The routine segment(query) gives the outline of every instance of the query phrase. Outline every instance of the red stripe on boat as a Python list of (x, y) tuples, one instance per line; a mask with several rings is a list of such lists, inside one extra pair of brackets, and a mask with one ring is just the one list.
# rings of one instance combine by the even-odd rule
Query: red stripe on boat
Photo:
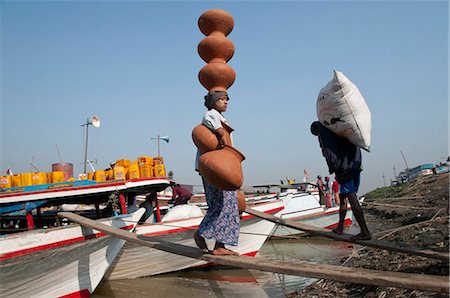
[[(198, 228), (198, 225), (191, 225), (193, 226), (177, 228), (168, 230), (155, 232), (142, 234), (142, 236), (151, 237), (152, 237), (171, 234), (186, 231), (193, 230)], [(273, 209), (265, 211), (263, 212), (265, 213), (275, 213), (280, 211), (284, 209), (284, 207), (280, 207), (278, 208)], [(253, 218), (255, 216), (249, 215), (245, 216), (243, 216), (241, 220), (245, 220)], [(159, 225), (164, 226), (164, 224), (170, 223), (171, 221), (167, 221)], [(174, 223), (177, 221), (172, 221)]]
[[(346, 227), (351, 225), (352, 224), (352, 220), (348, 218), (347, 217), (344, 221), (344, 226)], [(329, 229), (332, 229), (337, 227), (338, 225), (338, 223), (337, 223), (330, 225), (323, 228)]]
[[(65, 240), (47, 244), (16, 251), (11, 252), (0, 255), (0, 261), (36, 252), (50, 249), (54, 248), (73, 244), (79, 242), (95, 238), (106, 236), (106, 234), (102, 232), (98, 233)], [(121, 227), (120, 229), (126, 230), (130, 230), (133, 228), (133, 224), (125, 227)]]
[(83, 290), (72, 293), (62, 296), (59, 297), (61, 298), (86, 298), (91, 296), (91, 294), (89, 290), (87, 289), (83, 289)]

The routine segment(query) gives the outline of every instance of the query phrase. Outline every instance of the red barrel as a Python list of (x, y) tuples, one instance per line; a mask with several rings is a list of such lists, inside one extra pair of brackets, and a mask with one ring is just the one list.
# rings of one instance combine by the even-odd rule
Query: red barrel
[(64, 181), (66, 181), (73, 177), (73, 164), (69, 163), (54, 163), (56, 164), (52, 164), (52, 171), (62, 171), (64, 174)]

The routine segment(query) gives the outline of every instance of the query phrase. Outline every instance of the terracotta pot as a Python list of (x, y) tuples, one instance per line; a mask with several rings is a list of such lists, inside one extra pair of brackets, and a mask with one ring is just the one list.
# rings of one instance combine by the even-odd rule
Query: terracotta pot
[(207, 11), (200, 16), (198, 20), (198, 26), (200, 30), (203, 34), (207, 36), (211, 34), (212, 32), (217, 31), (222, 32), (226, 36), (233, 30), (234, 24), (234, 20), (232, 16), (227, 12), (223, 10), (219, 9), (213, 9)]
[(202, 85), (209, 91), (226, 91), (234, 82), (236, 78), (236, 74), (234, 70), (228, 64), (224, 63), (219, 63), (209, 63), (204, 66), (200, 71), (198, 75), (199, 80)]
[(210, 184), (221, 190), (237, 190), (243, 185), (243, 175), (241, 163), (245, 159), (244, 155), (234, 148), (230, 146), (226, 146), (221, 149), (210, 151), (201, 155), (198, 162), (198, 169), (203, 178)]
[(224, 63), (229, 61), (233, 56), (235, 49), (233, 42), (222, 34), (217, 32), (215, 32), (210, 35), (204, 38), (199, 44), (197, 49), (200, 56), (206, 63), (220, 62)]
[(244, 212), (247, 204), (246, 203), (245, 196), (243, 192), (241, 191), (237, 191), (238, 208), (240, 216), (243, 212)]
[[(213, 150), (219, 149), (219, 141), (217, 135), (204, 125), (200, 124), (193, 128), (192, 135), (192, 139), (197, 148), (203, 153)], [(225, 136), (228, 144), (231, 144), (231, 138), (230, 134), (235, 130), (224, 122), (221, 122), (224, 129), (226, 133)]]
[(194, 143), (201, 153), (204, 153), (209, 151), (218, 149), (219, 141), (216, 135), (208, 128), (204, 125), (203, 124), (199, 124), (193, 129), (192, 134), (192, 138)]

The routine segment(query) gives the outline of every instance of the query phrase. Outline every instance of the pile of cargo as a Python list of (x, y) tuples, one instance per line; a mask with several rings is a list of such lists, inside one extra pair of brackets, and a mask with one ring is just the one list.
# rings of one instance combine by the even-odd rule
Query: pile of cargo
[(146, 156), (142, 156), (133, 161), (125, 159), (117, 160), (114, 166), (109, 169), (105, 170), (98, 170), (94, 172), (89, 172), (87, 178), (87, 179), (92, 180), (99, 182), (103, 182), (109, 180), (129, 180), (145, 178), (158, 177), (165, 177), (166, 175), (162, 156), (153, 157), (153, 158)]
[(54, 171), (50, 172), (33, 172), (23, 173), (5, 176), (0, 176), (0, 188), (7, 188), (22, 187), (36, 185), (54, 183), (62, 182), (66, 181), (64, 177), (64, 171)]
[[(115, 164), (108, 169), (104, 170), (97, 170), (93, 172), (88, 172), (87, 175), (80, 175), (79, 180), (93, 180), (97, 182), (104, 182), (110, 180), (129, 180), (156, 177), (165, 177), (166, 173), (163, 161), (163, 157), (159, 156), (155, 157), (142, 156), (133, 161), (125, 159), (117, 160)], [(69, 163), (52, 164), (52, 172), (32, 172), (0, 176), (0, 188), (13, 188), (55, 183), (71, 181), (76, 181), (73, 177), (73, 165)]]

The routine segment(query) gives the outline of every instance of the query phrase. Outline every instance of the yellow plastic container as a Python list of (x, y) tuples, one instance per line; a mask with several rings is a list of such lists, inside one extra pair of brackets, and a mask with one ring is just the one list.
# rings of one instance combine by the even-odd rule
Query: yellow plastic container
[(164, 165), (162, 164), (156, 164), (154, 167), (154, 176), (157, 177), (164, 177), (166, 176), (165, 169)]
[(94, 180), (98, 182), (105, 182), (107, 179), (106, 171), (102, 170), (96, 170), (94, 174)]
[(138, 162), (131, 164), (128, 168), (127, 180), (128, 179), (130, 180), (135, 179), (140, 179), (140, 169), (137, 163)]
[(90, 180), (94, 180), (94, 176), (95, 172), (88, 172), (88, 175), (87, 179)]
[(145, 164), (141, 166), (139, 166), (140, 176), (142, 178), (148, 178), (153, 177), (153, 167), (149, 165)]
[(138, 163), (140, 167), (141, 167), (145, 165), (153, 166), (154, 163), (153, 158), (146, 156), (141, 156), (137, 158)]
[(0, 176), (0, 187), (3, 188), (8, 188), (12, 187), (11, 180), (11, 176)]
[(29, 186), (33, 185), (32, 182), (32, 173), (23, 173), (19, 174), (21, 175), (21, 185), (24, 186)]
[(161, 156), (157, 156), (153, 158), (153, 161), (154, 165), (159, 164), (164, 164), (163, 157)]
[(125, 168), (130, 166), (130, 160), (124, 159), (120, 159), (122, 160), (117, 160), (115, 165), (119, 167), (123, 167)]
[(11, 187), (20, 187), (22, 186), (21, 181), (21, 175), (19, 174), (15, 175), (13, 175), (11, 179)]
[(51, 174), (51, 183), (65, 182), (64, 181), (64, 172), (62, 171), (53, 171)]
[(106, 180), (113, 180), (114, 178), (114, 174), (112, 169), (107, 169), (109, 170), (105, 170)]
[(116, 165), (113, 170), (114, 181), (115, 180), (125, 180), (125, 172), (124, 167)]
[(48, 184), (47, 183), (47, 174), (44, 172), (34, 172), (32, 175), (32, 185)]

